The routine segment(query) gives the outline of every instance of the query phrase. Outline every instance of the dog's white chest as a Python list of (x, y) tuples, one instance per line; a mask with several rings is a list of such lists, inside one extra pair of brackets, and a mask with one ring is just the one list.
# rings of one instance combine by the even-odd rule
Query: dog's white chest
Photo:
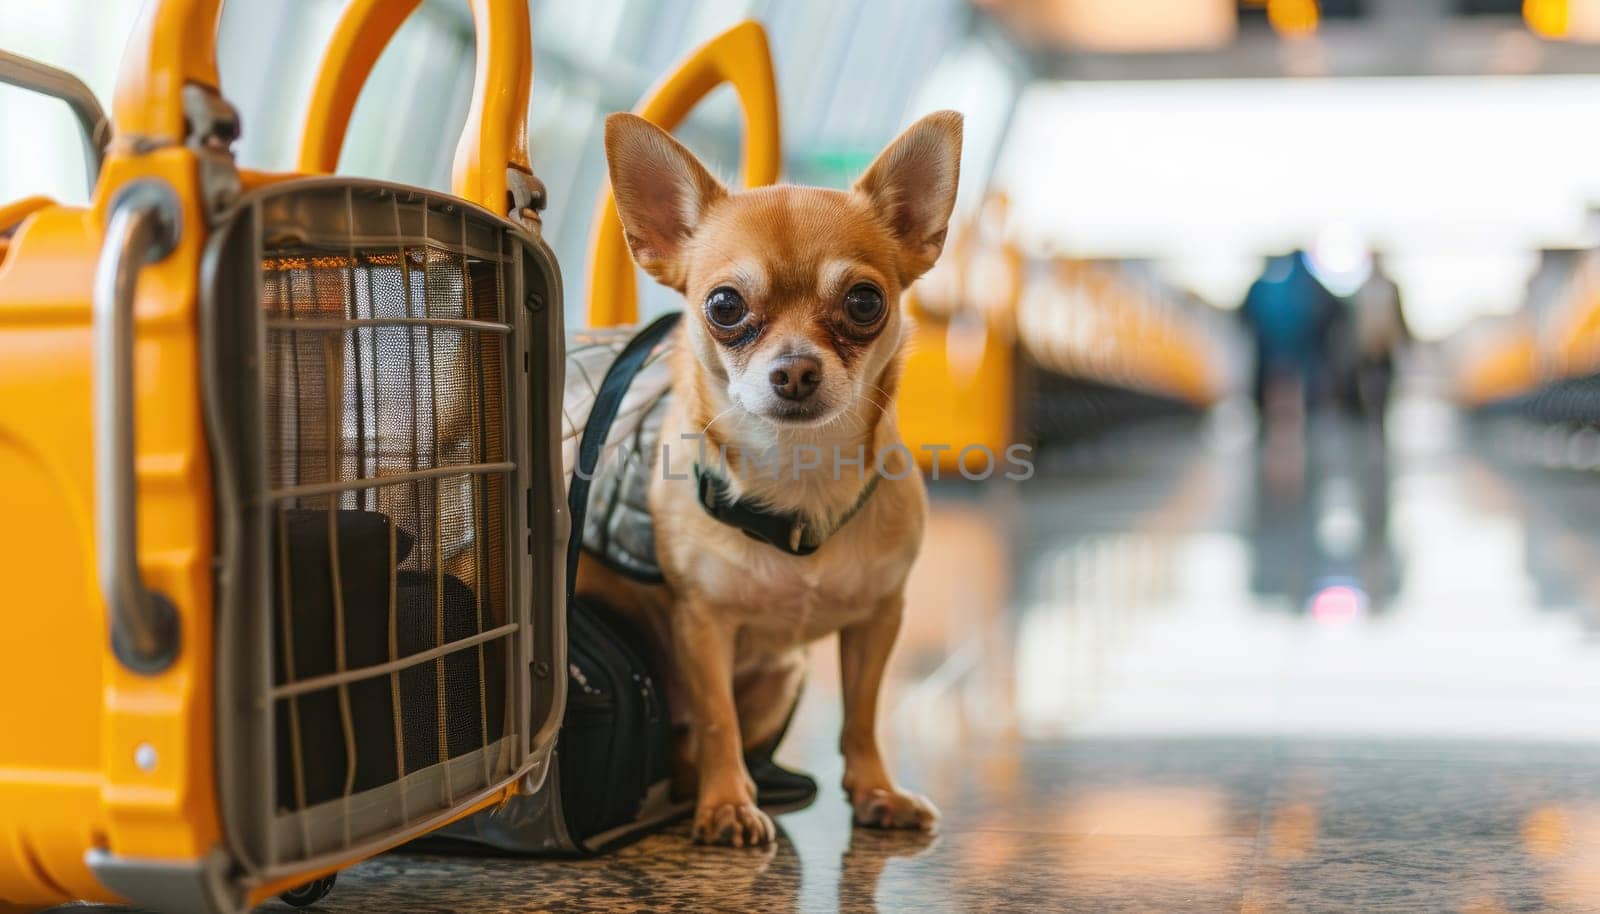
[(758, 542), (743, 543), (730, 555), (708, 556), (701, 582), (708, 597), (737, 613), (743, 635), (741, 642), (762, 651), (781, 651), (813, 641), (862, 620), (874, 611), (897, 579), (894, 569), (880, 567), (884, 563), (847, 559), (848, 542), (829, 542), (819, 554), (807, 559), (795, 558)]

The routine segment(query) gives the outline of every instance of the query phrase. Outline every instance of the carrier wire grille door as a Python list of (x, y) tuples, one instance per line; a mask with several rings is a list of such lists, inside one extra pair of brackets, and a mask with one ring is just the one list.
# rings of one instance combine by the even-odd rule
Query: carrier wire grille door
[[(517, 384), (530, 370), (522, 291), (533, 261), (513, 227), (475, 209), (407, 189), (313, 180), (260, 197), (237, 217), (221, 255), (219, 289), (248, 280), (259, 308), (247, 319), (216, 308), (220, 348), (232, 334), (257, 356), (239, 388), (259, 403), (257, 420), (235, 422), (242, 515), (237, 634), (264, 647), (240, 651), (241, 673), (233, 693), (249, 701), (252, 723), (236, 731), (241, 788), (252, 783), (260, 796), (234, 798), (268, 825), (235, 836), (264, 867), (340, 852), (448, 815), (517, 775), (530, 753), (528, 593), (530, 539), (525, 512), (535, 511), (526, 451), (525, 397)], [(236, 257), (252, 269), (231, 271)]]

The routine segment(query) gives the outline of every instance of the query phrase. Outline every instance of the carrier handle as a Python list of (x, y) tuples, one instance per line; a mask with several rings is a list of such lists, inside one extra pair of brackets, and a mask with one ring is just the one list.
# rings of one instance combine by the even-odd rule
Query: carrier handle
[[(499, 213), (516, 215), (523, 209), (539, 209), (544, 203), (531, 169), (526, 126), (532, 75), (532, 52), (527, 0), (470, 0), (476, 35), (474, 88), (466, 120), (455, 153), (452, 175), (452, 193)], [(379, 56), (421, 0), (351, 0), (342, 13), (320, 63), (312, 90), (299, 150), (298, 170), (308, 173), (334, 173), (356, 102)]]
[(181, 206), (172, 186), (148, 177), (126, 185), (112, 202), (107, 229), (94, 274), (92, 351), (93, 375), (95, 523), (99, 583), (107, 605), (113, 651), (128, 669), (147, 674), (162, 672), (177, 656), (180, 631), (176, 609), (170, 598), (145, 586), (139, 565), (134, 427), (135, 377), (133, 369), (134, 310), (138, 280), (142, 269), (167, 257), (178, 243)]
[(221, 0), (153, 0), (139, 18), (122, 59), (112, 106), (113, 141), (136, 153), (183, 143), (189, 131), (183, 98), (186, 87), (194, 84), (218, 92), (219, 82), (215, 42)]
[[(699, 101), (725, 82), (734, 86), (744, 115), (742, 184), (749, 188), (775, 183), (782, 165), (779, 101), (771, 54), (764, 28), (752, 19), (737, 24), (693, 52), (682, 64), (648, 92), (633, 113), (669, 131), (677, 127)], [(589, 325), (597, 327), (637, 322), (637, 291), (634, 269), (615, 204), (614, 192), (608, 181), (602, 193), (592, 245), (588, 317)]]
[(35, 92), (65, 102), (78, 122), (84, 147), (86, 178), (91, 194), (103, 163), (105, 142), (109, 128), (104, 112), (95, 96), (88, 86), (71, 73), (23, 56), (0, 50), (0, 83)]

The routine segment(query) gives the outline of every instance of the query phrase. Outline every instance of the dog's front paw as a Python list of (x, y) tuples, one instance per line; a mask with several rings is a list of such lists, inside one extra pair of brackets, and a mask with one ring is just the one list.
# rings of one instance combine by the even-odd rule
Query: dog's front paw
[(876, 788), (858, 792), (852, 800), (855, 824), (868, 827), (895, 829), (917, 829), (931, 833), (936, 830), (939, 817), (938, 811), (927, 798), (917, 794), (889, 789)]
[(750, 802), (702, 804), (696, 811), (692, 832), (694, 843), (744, 847), (764, 846), (776, 840), (776, 829), (771, 817)]

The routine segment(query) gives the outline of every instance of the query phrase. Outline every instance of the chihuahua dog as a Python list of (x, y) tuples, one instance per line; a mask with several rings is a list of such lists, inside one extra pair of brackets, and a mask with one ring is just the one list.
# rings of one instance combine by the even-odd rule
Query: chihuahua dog
[(837, 631), (842, 675), (844, 786), (858, 825), (933, 830), (938, 814), (929, 800), (896, 786), (875, 733), (880, 685), (902, 619), (906, 578), (920, 545), (927, 505), (923, 482), (898, 434), (893, 404), (910, 327), (899, 305), (903, 291), (934, 264), (941, 252), (958, 185), (963, 118), (946, 110), (919, 120), (886, 148), (849, 191), (785, 185), (731, 192), (670, 134), (631, 114), (614, 114), (606, 121), (605, 144), (616, 204), (632, 256), (654, 278), (685, 296), (688, 308), (672, 358), (673, 386), (651, 477), (649, 503), (664, 586), (638, 586), (591, 559), (580, 567), (579, 591), (631, 611), (658, 640), (676, 707), (687, 713), (678, 749), (696, 784), (695, 841), (746, 847), (771, 843), (777, 835), (772, 820), (759, 808), (744, 753), (776, 740), (800, 693), (805, 645)]

